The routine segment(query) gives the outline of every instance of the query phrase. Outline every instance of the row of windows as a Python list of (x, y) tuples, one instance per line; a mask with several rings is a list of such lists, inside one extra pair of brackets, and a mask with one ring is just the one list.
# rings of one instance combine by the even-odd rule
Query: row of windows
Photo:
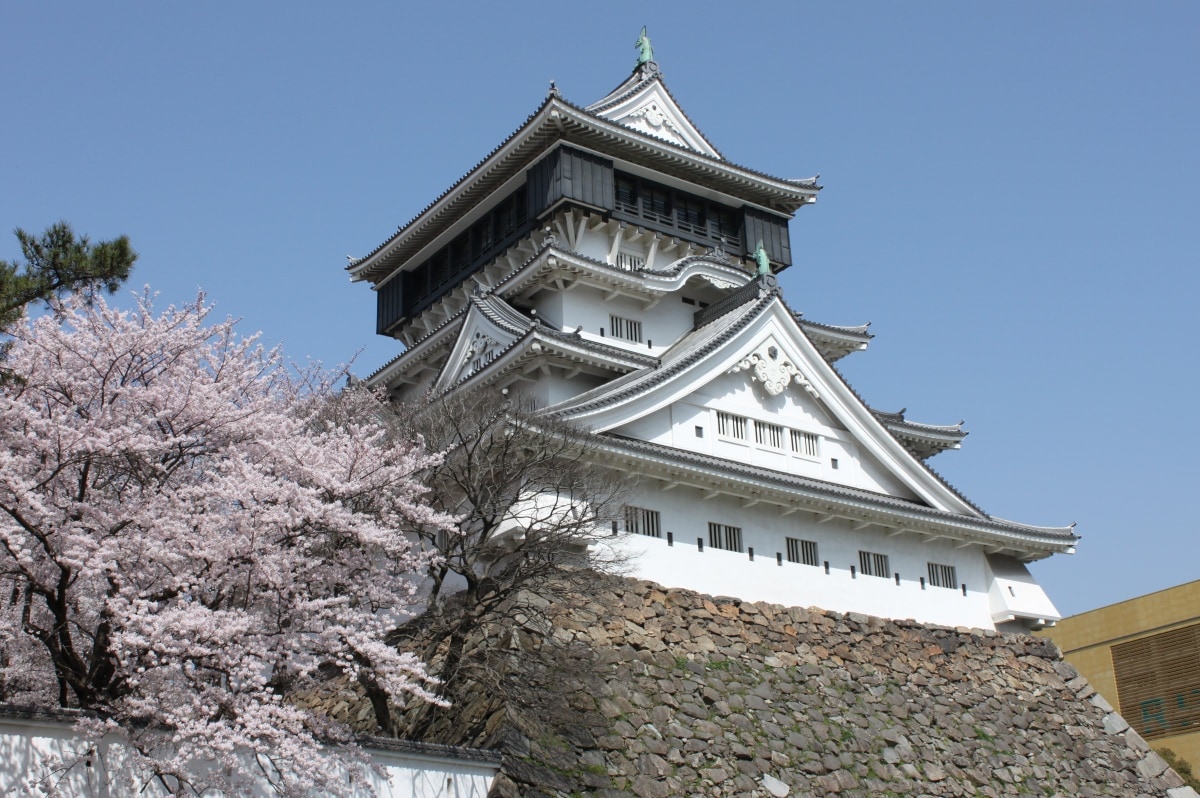
[(618, 173), (615, 178), (615, 208), (617, 212), (660, 225), (670, 227), (700, 238), (723, 244), (730, 249), (741, 247), (742, 238), (741, 214), (736, 210), (712, 203), (700, 197), (670, 188), (652, 181)]
[[(859, 550), (859, 570), (863, 575), (887, 578), (892, 576), (889, 566), (889, 557), (885, 554)], [(928, 583), (932, 586), (954, 589), (958, 587), (956, 571), (955, 567), (950, 565), (928, 562), (927, 567)]]
[(784, 427), (773, 423), (757, 420), (751, 421), (744, 417), (722, 411), (717, 411), (717, 429), (720, 436), (741, 440), (748, 440), (748, 430), (753, 427), (754, 441), (757, 445), (769, 448), (783, 450), (786, 443), (792, 453), (802, 457), (816, 459), (819, 455), (819, 436), (813, 433)]
[[(626, 509), (626, 531), (657, 538), (662, 536), (661, 517), (658, 511), (628, 505)], [(737, 552), (743, 552), (743, 542), (742, 527), (710, 522), (708, 526), (708, 545), (713, 548)], [(821, 565), (817, 541), (786, 537), (786, 558), (788, 562), (817, 567)], [(858, 569), (862, 575), (886, 578), (891, 577), (890, 560), (887, 554), (860, 550)], [(955, 566), (929, 562), (927, 566), (928, 584), (932, 586), (954, 589), (958, 586)]]

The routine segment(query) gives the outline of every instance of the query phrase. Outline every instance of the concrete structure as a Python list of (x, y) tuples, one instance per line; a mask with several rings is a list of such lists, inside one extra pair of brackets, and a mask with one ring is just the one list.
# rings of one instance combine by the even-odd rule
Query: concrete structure
[(1058, 644), (1065, 656), (1114, 707), (1118, 707), (1129, 723), (1155, 747), (1169, 748), (1200, 770), (1200, 580), (1065, 618), (1054, 629), (1043, 632)]
[[(32, 710), (0, 706), (0, 796), (56, 795), (107, 798), (156, 798), (171, 795), (161, 784), (130, 783), (125, 763), (128, 757), (120, 744), (104, 742), (94, 748), (75, 736), (72, 728), (76, 715), (69, 712)], [(362, 792), (380, 798), (485, 798), (500, 768), (500, 754), (457, 747), (372, 738), (362, 741), (369, 755), (382, 769), (383, 775), (372, 778), (373, 793)], [(260, 791), (246, 797), (267, 796), (275, 792)]]
[(866, 326), (834, 326), (806, 320), (786, 303), (774, 274), (792, 266), (789, 219), (818, 196), (817, 179), (785, 180), (730, 163), (680, 108), (653, 61), (642, 64), (610, 94), (585, 108), (564, 100), (555, 87), (528, 121), (422, 212), (348, 270), (378, 291), (377, 331), (401, 341), (406, 351), (368, 378), (401, 401), (482, 385), (518, 391), (536, 398), (549, 414), (593, 430), (605, 461), (640, 478), (620, 543), (636, 550), (636, 575), (668, 585), (718, 594), (953, 625), (1020, 630), (1052, 623), (1059, 615), (1024, 563), (1074, 549), (1074, 528), (1025, 525), (988, 515), (927, 466), (928, 458), (961, 445), (963, 424), (927, 425), (872, 408), (840, 377), (835, 361), (866, 348), (872, 337)]

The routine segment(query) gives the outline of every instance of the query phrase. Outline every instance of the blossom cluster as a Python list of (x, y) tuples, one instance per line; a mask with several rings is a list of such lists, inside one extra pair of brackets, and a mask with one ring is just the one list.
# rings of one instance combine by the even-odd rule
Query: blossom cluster
[(146, 293), (132, 311), (119, 311), (100, 300), (68, 302), (13, 329), (0, 390), (0, 679), (1, 698), (46, 700), (90, 710), (89, 732), (116, 734), (141, 752), (140, 767), (170, 789), (217, 787), (238, 795), (250, 780), (266, 781), (282, 794), (345, 790), (348, 781), (344, 767), (331, 767), (324, 741), (350, 742), (345, 730), (287, 700), (333, 674), (372, 687), (394, 702), (434, 698), (423, 664), (383, 642), (386, 634), (413, 609), (415, 581), (428, 565), (405, 531), (453, 524), (427, 507), (417, 475), (437, 461), (419, 442), (402, 439), (387, 425), (380, 399), (361, 389), (333, 390), (331, 378), (287, 368), (279, 352), (237, 334), (233, 320), (212, 322), (205, 299), (156, 314)]

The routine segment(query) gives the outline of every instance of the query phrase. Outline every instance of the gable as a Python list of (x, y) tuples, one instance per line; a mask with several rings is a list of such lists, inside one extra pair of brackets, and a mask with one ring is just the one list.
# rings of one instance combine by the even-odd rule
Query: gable
[(443, 391), (482, 370), (517, 340), (517, 335), (492, 321), (473, 304), (469, 310), (455, 345), (446, 359), (434, 385), (436, 391)]
[[(610, 430), (616, 434), (735, 462), (751, 464), (781, 472), (911, 500), (920, 498), (897, 478), (867, 448), (860, 445), (828, 407), (793, 376), (791, 385), (748, 378), (746, 368), (740, 368), (746, 357), (730, 370), (663, 408)], [(779, 351), (778, 344), (769, 340), (761, 349)]]
[[(680, 442), (711, 436), (709, 454), (771, 468), (771, 462), (786, 463), (791, 474), (799, 464), (795, 457), (771, 456), (770, 449), (790, 451), (792, 433), (818, 432), (816, 466), (804, 475), (917, 501), (946, 512), (978, 516), (980, 512), (931, 473), (897, 441), (827, 363), (777, 296), (769, 294), (715, 319), (677, 343), (657, 369), (644, 370), (561, 407), (562, 416), (601, 432), (613, 432), (644, 440), (666, 442), (662, 436), (671, 436), (670, 446), (696, 452), (694, 446), (679, 446)], [(738, 436), (716, 428), (719, 412), (742, 418), (745, 428), (739, 432), (745, 441), (755, 441), (756, 422), (781, 427), (777, 433), (765, 425), (761, 434), (783, 436), (782, 446), (745, 445), (744, 450), (711, 444), (731, 444)]]
[(606, 106), (592, 107), (600, 117), (645, 134), (720, 160), (721, 155), (688, 118), (659, 79), (651, 79), (628, 95)]

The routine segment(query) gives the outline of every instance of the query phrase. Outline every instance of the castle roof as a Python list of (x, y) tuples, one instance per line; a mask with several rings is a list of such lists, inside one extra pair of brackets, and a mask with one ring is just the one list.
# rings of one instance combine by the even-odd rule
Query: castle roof
[[(753, 205), (788, 214), (815, 200), (819, 188), (813, 179), (791, 181), (728, 162), (699, 133), (667, 92), (660, 73), (653, 73), (610, 102), (585, 108), (566, 101), (553, 88), (539, 108), (526, 119), (525, 123), (416, 216), (366, 256), (352, 261), (347, 267), (352, 279), (380, 283), (460, 218), (558, 144), (566, 141), (593, 152), (714, 189)], [(669, 119), (682, 134), (673, 139), (647, 132), (645, 104), (634, 107), (629, 98), (646, 100), (664, 116), (660, 128), (667, 128)]]

